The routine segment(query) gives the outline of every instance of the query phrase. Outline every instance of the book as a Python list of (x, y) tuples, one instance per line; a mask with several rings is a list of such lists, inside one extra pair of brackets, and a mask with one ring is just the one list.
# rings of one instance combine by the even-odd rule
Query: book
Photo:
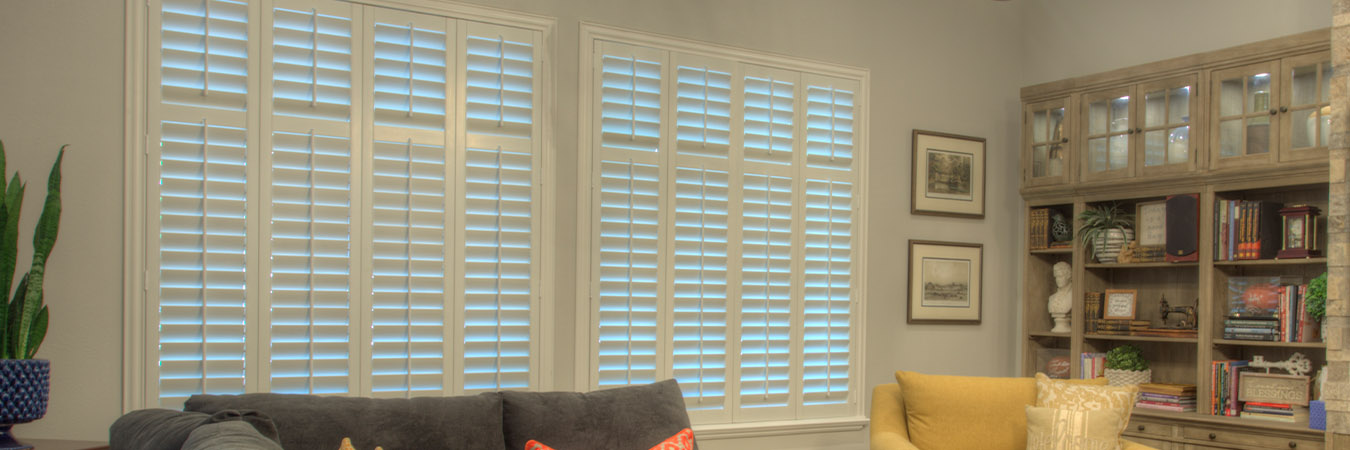
[(1277, 211), (1284, 207), (1280, 202), (1259, 201), (1242, 201), (1241, 206), (1244, 211), (1242, 215), (1242, 225), (1243, 233), (1239, 243), (1237, 260), (1274, 259), (1281, 245), (1281, 217)]
[(1278, 328), (1264, 328), (1266, 327), (1254, 328), (1224, 327), (1224, 333), (1243, 334), (1267, 334), (1274, 335), (1278, 333)]
[(1280, 298), (1281, 277), (1243, 276), (1236, 276), (1228, 278), (1228, 319), (1278, 319), (1278, 314)]
[(1029, 225), (1029, 250), (1039, 250), (1049, 248), (1049, 220), (1050, 212), (1049, 208), (1034, 208), (1030, 210)]
[(1279, 336), (1274, 334), (1256, 334), (1234, 333), (1226, 333), (1223, 334), (1223, 339), (1232, 340), (1270, 341), (1274, 342), (1279, 340)]
[(1254, 412), (1242, 411), (1239, 417), (1280, 422), (1291, 423), (1296, 423), (1297, 421), (1296, 417), (1292, 416), (1283, 416)]
[(1084, 312), (1087, 326), (1085, 331), (1090, 333), (1096, 331), (1096, 322), (1101, 319), (1102, 315), (1103, 292), (1086, 292), (1084, 296)]
[(1178, 412), (1191, 412), (1196, 411), (1196, 405), (1191, 405), (1186, 406), (1178, 405), (1169, 405), (1155, 404), (1144, 402), (1139, 402), (1134, 406), (1137, 408)]
[(1171, 395), (1176, 395), (1180, 396), (1189, 393), (1193, 395), (1197, 389), (1196, 385), (1190, 384), (1160, 383), (1142, 383), (1137, 386), (1141, 393), (1151, 393)]

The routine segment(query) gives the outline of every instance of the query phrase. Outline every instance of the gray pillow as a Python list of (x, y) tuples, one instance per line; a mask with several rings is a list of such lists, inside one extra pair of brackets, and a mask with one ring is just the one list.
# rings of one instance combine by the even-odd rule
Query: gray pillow
[(507, 450), (523, 450), (527, 441), (534, 440), (558, 450), (647, 450), (691, 425), (678, 383), (672, 379), (652, 384), (596, 391), (588, 393), (556, 392), (503, 392), (503, 415)]
[(260, 433), (255, 427), (244, 421), (235, 420), (201, 425), (191, 432), (181, 450), (284, 450), (276, 442)]
[(188, 412), (164, 409), (144, 409), (127, 413), (116, 420), (109, 429), (110, 450), (179, 450), (188, 438), (190, 433), (209, 418), (209, 415), (198, 412)]
[(387, 450), (458, 450), (503, 449), (501, 401), (498, 393), (487, 393), (474, 396), (444, 397), (427, 397), (407, 399), (379, 399), (348, 397), (326, 397), (285, 394), (193, 395), (185, 404), (186, 410), (208, 413), (231, 409), (246, 409), (259, 411), (272, 419), (276, 426), (282, 447), (288, 450), (336, 450), (343, 437), (349, 437), (358, 449), (370, 449), (380, 445)]

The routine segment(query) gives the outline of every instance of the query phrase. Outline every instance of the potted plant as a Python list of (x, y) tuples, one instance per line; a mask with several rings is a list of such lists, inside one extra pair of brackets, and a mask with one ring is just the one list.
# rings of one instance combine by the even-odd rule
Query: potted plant
[(1114, 386), (1121, 386), (1134, 384), (1147, 383), (1151, 381), (1151, 372), (1148, 361), (1143, 358), (1141, 350), (1133, 345), (1124, 345), (1110, 349), (1106, 355), (1106, 364), (1105, 375), (1108, 380), (1108, 384)]
[(8, 294), (14, 280), (19, 239), (18, 226), (25, 185), (17, 172), (8, 183), (4, 183), (5, 159), (3, 143), (0, 143), (0, 200), (0, 306), (0, 366), (0, 415), (0, 448), (32, 448), (18, 444), (9, 433), (11, 425), (34, 421), (45, 415), (49, 389), (50, 361), (34, 359), (47, 331), (49, 311), (43, 304), (45, 265), (56, 240), (61, 209), (60, 192), (60, 167), (64, 152), (64, 146), (59, 152), (49, 175), (46, 198), (34, 232), (32, 264), (19, 280), (12, 296)]
[(1325, 321), (1327, 286), (1327, 282), (1328, 272), (1324, 273), (1310, 281), (1307, 287), (1305, 297), (1305, 310), (1313, 321), (1320, 324), (1321, 326), (1323, 340), (1325, 340)]
[(1108, 263), (1115, 263), (1122, 247), (1134, 239), (1133, 225), (1134, 217), (1115, 203), (1092, 206), (1079, 214), (1077, 218), (1080, 223), (1079, 234), (1082, 244), (1089, 249), (1091, 255), (1095, 255), (1097, 262)]

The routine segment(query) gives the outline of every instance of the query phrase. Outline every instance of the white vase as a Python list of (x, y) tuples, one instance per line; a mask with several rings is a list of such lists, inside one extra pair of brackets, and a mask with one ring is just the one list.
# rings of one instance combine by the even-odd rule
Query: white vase
[(1112, 369), (1105, 369), (1105, 376), (1108, 380), (1108, 385), (1113, 386), (1121, 386), (1134, 385), (1151, 382), (1151, 369), (1140, 371), (1135, 371)]
[(1134, 232), (1130, 229), (1109, 229), (1104, 232), (1093, 239), (1093, 252), (1098, 262), (1103, 263), (1116, 263), (1119, 254), (1121, 250), (1126, 244), (1134, 239)]

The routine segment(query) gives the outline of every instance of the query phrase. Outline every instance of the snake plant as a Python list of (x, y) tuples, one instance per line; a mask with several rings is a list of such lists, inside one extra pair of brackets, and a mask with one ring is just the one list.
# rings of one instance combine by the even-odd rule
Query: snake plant
[(18, 225), (25, 186), (18, 172), (5, 184), (5, 156), (3, 143), (0, 142), (0, 202), (0, 306), (0, 333), (0, 359), (33, 359), (45, 336), (48, 324), (48, 309), (43, 303), (43, 285), (45, 274), (45, 265), (56, 240), (61, 209), (60, 192), (60, 167), (65, 148), (61, 148), (49, 175), (46, 198), (33, 236), (33, 255), (30, 269), (22, 276), (13, 295), (9, 295), (15, 274), (18, 245)]

